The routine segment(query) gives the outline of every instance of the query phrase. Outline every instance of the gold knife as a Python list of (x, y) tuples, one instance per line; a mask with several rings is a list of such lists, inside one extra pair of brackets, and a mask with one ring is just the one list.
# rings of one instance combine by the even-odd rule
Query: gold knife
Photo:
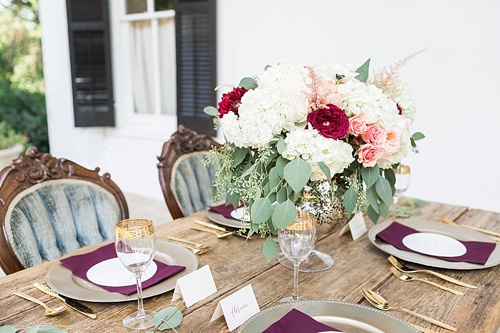
[(43, 292), (51, 296), (59, 299), (65, 303), (69, 307), (93, 319), (97, 319), (97, 316), (93, 310), (73, 299), (59, 294), (55, 291), (49, 287), (36, 283), (32, 284), (38, 289)]
[(500, 241), (500, 233), (498, 233), (491, 231), (472, 226), (466, 225), (458, 224), (452, 220), (442, 216), (437, 216), (437, 217), (440, 221), (450, 225), (459, 226), (465, 228), (466, 228), (480, 232), (486, 234), (492, 238), (497, 241)]

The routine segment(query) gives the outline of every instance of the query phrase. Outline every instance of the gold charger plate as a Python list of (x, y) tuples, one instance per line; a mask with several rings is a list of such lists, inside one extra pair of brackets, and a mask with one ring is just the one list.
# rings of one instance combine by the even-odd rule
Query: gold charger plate
[[(46, 280), (49, 286), (60, 294), (72, 298), (83, 301), (96, 302), (119, 302), (137, 300), (137, 293), (128, 296), (117, 293), (109, 292), (92, 283), (75, 276), (72, 272), (58, 261), (54, 265), (50, 267), (46, 275)], [(186, 269), (150, 287), (143, 290), (143, 297), (146, 298), (158, 295), (174, 289), (177, 279), (190, 273), (198, 268), (198, 259), (191, 251), (179, 245), (163, 241), (156, 241), (155, 259), (169, 265), (178, 265), (185, 266)], [(89, 246), (78, 250), (66, 256), (68, 256), (90, 252), (108, 243)]]
[[(369, 230), (368, 235), (369, 239), (376, 247), (385, 252), (406, 261), (432, 267), (461, 270), (472, 270), (488, 268), (500, 264), (500, 247), (498, 242), (485, 265), (463, 262), (457, 262), (447, 261), (423, 254), (401, 250), (381, 240), (376, 238), (377, 234), (382, 231), (390, 225), (393, 221), (389, 221), (377, 224)], [(425, 232), (434, 233), (451, 237), (458, 240), (467, 241), (475, 241), (495, 243), (492, 239), (485, 235), (476, 231), (450, 225), (441, 222), (418, 220), (402, 220), (397, 222), (421, 232)]]
[(316, 320), (324, 324), (349, 333), (416, 333), (420, 332), (409, 324), (404, 322), (381, 311), (356, 304), (330, 300), (320, 300), (312, 301), (301, 301), (276, 305), (260, 312), (247, 320), (237, 331), (239, 333), (249, 333), (262, 332), (272, 324), (277, 321), (294, 308), (302, 312), (307, 314)]

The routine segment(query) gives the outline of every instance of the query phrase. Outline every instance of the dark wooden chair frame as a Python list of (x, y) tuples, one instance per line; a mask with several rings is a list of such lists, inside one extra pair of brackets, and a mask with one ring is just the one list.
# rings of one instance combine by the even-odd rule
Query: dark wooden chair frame
[(25, 154), (14, 160), (11, 164), (0, 171), (0, 223), (2, 230), (2, 234), (0, 237), (0, 267), (8, 274), (24, 269), (23, 266), (16, 256), (7, 238), (5, 219), (8, 208), (17, 195), (33, 186), (47, 181), (61, 179), (76, 179), (90, 182), (103, 188), (109, 192), (116, 198), (119, 208), (121, 219), (125, 219), (129, 217), (128, 205), (124, 196), (117, 184), (112, 181), (109, 172), (99, 176), (100, 167), (93, 170), (87, 169), (76, 163), (66, 159), (56, 158), (48, 153), (38, 153), (37, 147), (29, 147)]
[(168, 208), (171, 214), (174, 219), (184, 217), (176, 199), (173, 189), (172, 178), (172, 172), (175, 162), (183, 155), (200, 151), (208, 151), (213, 147), (220, 147), (221, 145), (210, 136), (201, 134), (189, 129), (182, 125), (179, 125), (177, 131), (172, 135), (170, 139), (163, 144), (161, 154), (158, 158), (159, 162), (157, 165), (159, 172), (159, 179), (161, 188)]

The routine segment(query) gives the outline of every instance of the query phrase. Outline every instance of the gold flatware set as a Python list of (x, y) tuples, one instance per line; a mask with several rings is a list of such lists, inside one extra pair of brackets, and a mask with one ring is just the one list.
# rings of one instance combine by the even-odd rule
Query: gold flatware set
[(199, 254), (200, 255), (205, 253), (210, 250), (210, 247), (206, 245), (197, 243), (182, 239), (174, 237), (167, 237), (167, 239), (174, 241), (182, 244), (178, 244), (190, 250), (195, 254)]
[[(214, 229), (212, 230), (208, 230), (204, 228), (192, 227), (190, 228), (192, 229), (200, 231), (204, 231), (214, 233), (219, 238), (224, 238), (229, 236), (232, 235), (238, 236), (246, 239), (250, 239), (252, 238), (245, 235), (235, 231), (231, 231), (219, 226), (212, 223), (206, 222), (205, 221), (195, 220), (195, 223), (201, 226), (212, 229)], [(221, 232), (223, 233), (221, 234), (217, 232), (213, 232), (213, 230), (214, 230)]]
[(440, 273), (425, 269), (413, 269), (406, 266), (395, 258), (392, 254), (388, 259), (393, 266), (399, 271), (404, 274), (419, 273), (427, 273), (447, 281), (464, 287), (473, 288), (478, 288), (475, 286), (461, 281)]
[(441, 216), (437, 216), (438, 220), (439, 220), (444, 223), (455, 226), (465, 228), (476, 231), (480, 232), (487, 235), (494, 240), (498, 242), (500, 242), (500, 233), (495, 232), (488, 230), (472, 226), (459, 224), (448, 218)]
[(398, 270), (394, 267), (390, 267), (390, 271), (399, 279), (406, 282), (417, 281), (423, 282), (433, 286), (457, 295), (463, 295), (463, 292), (452, 289), (438, 284), (431, 281), (415, 277), (414, 277), (404, 274)]
[(362, 294), (367, 301), (375, 307), (380, 310), (385, 311), (397, 311), (412, 315), (426, 321), (443, 328), (453, 331), (457, 331), (457, 329), (445, 323), (443, 323), (437, 320), (423, 315), (407, 309), (401, 307), (391, 306), (385, 298), (379, 294), (371, 290), (367, 289), (363, 289)]
[(21, 291), (17, 292), (12, 293), (17, 296), (31, 301), (40, 305), (44, 307), (46, 316), (53, 316), (61, 314), (61, 313), (67, 309), (63, 306), (60, 306), (56, 308), (52, 308), (50, 307), (45, 303), (40, 300), (25, 293)]

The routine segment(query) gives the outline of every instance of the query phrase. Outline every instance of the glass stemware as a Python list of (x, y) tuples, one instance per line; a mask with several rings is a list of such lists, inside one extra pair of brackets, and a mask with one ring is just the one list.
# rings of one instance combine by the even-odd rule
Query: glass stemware
[(397, 203), (400, 197), (405, 193), (408, 188), (410, 184), (411, 177), (410, 168), (408, 165), (399, 164), (398, 166), (393, 169), (394, 170), (396, 179), (395, 186), (396, 191), (394, 196), (393, 201), (394, 206), (397, 206)]
[(316, 224), (314, 215), (310, 213), (298, 211), (297, 217), (291, 225), (278, 231), (278, 238), (281, 250), (288, 260), (290, 260), (293, 264), (294, 278), (293, 282), (294, 286), (292, 296), (281, 299), (281, 302), (291, 302), (299, 300), (298, 289), (298, 279), (300, 263), (306, 259), (314, 248), (316, 237)]
[(138, 311), (130, 315), (123, 319), (123, 325), (128, 328), (135, 329), (143, 329), (155, 326), (153, 320), (154, 311), (145, 311), (143, 306), (142, 285), (141, 276), (150, 264), (155, 254), (155, 240), (154, 225), (151, 220), (143, 218), (121, 220), (115, 227), (115, 245), (117, 256), (123, 265), (131, 272), (135, 275), (137, 287)]

